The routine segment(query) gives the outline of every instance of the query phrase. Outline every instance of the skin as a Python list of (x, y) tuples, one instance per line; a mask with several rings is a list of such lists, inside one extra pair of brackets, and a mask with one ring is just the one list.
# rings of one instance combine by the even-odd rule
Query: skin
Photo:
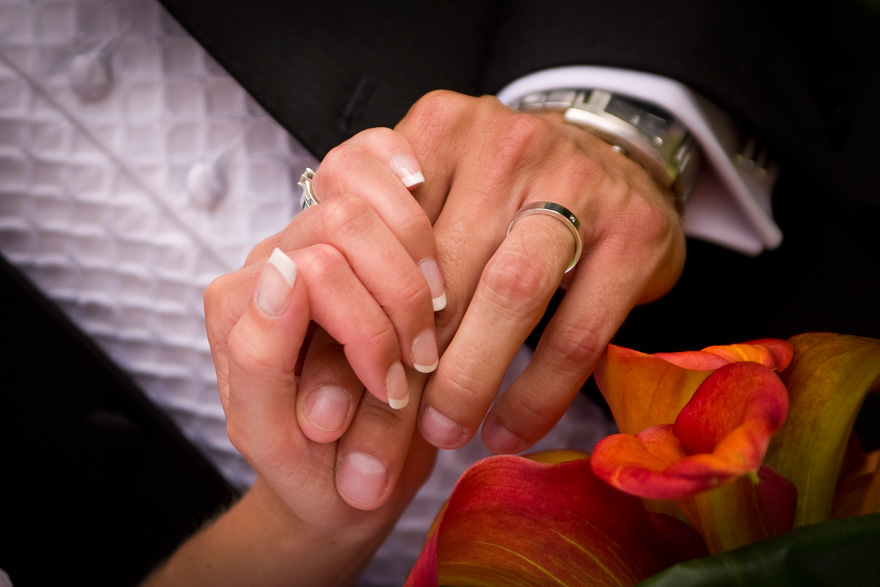
[[(420, 100), (396, 129), (412, 143), (430, 181), (415, 191), (433, 224), (442, 267), (446, 270), (449, 307), (437, 317), (438, 333), (456, 332), (423, 393), (420, 426), (428, 441), (442, 448), (456, 448), (470, 440), (483, 418), (483, 440), (494, 452), (520, 452), (551, 430), (592, 371), (598, 357), (634, 305), (655, 299), (670, 289), (682, 272), (685, 253), (683, 230), (671, 198), (643, 169), (596, 137), (562, 122), (560, 114), (531, 115), (513, 112), (491, 97), (471, 98), (439, 91)], [(522, 204), (541, 200), (554, 201), (572, 210), (580, 220), (585, 250), (578, 265), (566, 278), (567, 293), (538, 345), (532, 363), (507, 392), (489, 409), (512, 357), (540, 319), (573, 254), (572, 238), (562, 226), (539, 215), (520, 220), (505, 239), (508, 224)], [(438, 419), (425, 416), (433, 411), (456, 424), (455, 429), (436, 424)]]
[[(684, 263), (684, 235), (671, 198), (641, 167), (588, 133), (564, 124), (557, 114), (518, 114), (490, 97), (477, 98), (437, 91), (422, 98), (395, 128), (366, 130), (330, 152), (318, 167), (312, 187), (322, 202), (298, 214), (287, 228), (254, 247), (242, 269), (214, 280), (204, 295), (207, 326), (231, 441), (259, 473), (257, 483), (239, 503), (187, 543), (150, 579), (149, 585), (279, 583), (294, 577), (305, 584), (351, 585), (431, 469), (435, 447), (456, 448), (466, 443), (483, 423), (483, 442), (496, 453), (525, 450), (554, 426), (591, 372), (596, 360), (633, 306), (659, 297), (675, 284)], [(511, 388), (493, 403), (508, 365), (561, 286), (567, 290), (529, 365)], [(523, 218), (506, 234), (512, 218), (525, 203), (547, 200), (566, 206), (580, 218), (584, 252), (574, 271), (564, 274), (574, 250), (572, 235), (560, 221), (542, 215)], [(285, 291), (268, 259), (277, 247), (299, 267), (283, 311), (265, 312), (266, 291)], [(425, 182), (403, 185), (416, 172), (423, 172)], [(445, 295), (446, 306), (435, 312), (435, 303)]]
[[(307, 333), (310, 317), (310, 294), (301, 270), (292, 288), (288, 288), (274, 264), (259, 263), (258, 278), (228, 334), (219, 365), (221, 399), (226, 412), (230, 439), (260, 474), (250, 491), (231, 509), (183, 544), (171, 558), (144, 581), (144, 585), (344, 585), (353, 584), (432, 467), (434, 450), (408, 428), (404, 472), (382, 498), (382, 504), (368, 510), (353, 508), (336, 492), (336, 474), (342, 443), (321, 443), (308, 439), (298, 427), (294, 398), (297, 392), (297, 358)], [(378, 428), (379, 435), (387, 426), (376, 427), (373, 408), (362, 407), (350, 433), (357, 435), (361, 428)], [(276, 293), (283, 303), (266, 304), (266, 291)], [(226, 284), (223, 280), (209, 287), (208, 297), (213, 299), (215, 288)]]

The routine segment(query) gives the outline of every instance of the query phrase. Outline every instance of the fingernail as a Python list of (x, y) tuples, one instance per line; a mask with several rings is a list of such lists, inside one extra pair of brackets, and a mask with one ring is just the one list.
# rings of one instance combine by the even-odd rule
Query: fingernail
[(408, 384), (405, 372), (402, 363), (398, 361), (393, 364), (389, 370), (386, 377), (386, 394), (389, 406), (394, 409), (402, 409), (409, 403), (409, 395)]
[(446, 307), (447, 301), (444, 285), (444, 281), (437, 262), (432, 258), (426, 258), (419, 262), (418, 266), (420, 270), (425, 278), (431, 292), (434, 311), (440, 311)]
[(425, 179), (416, 160), (408, 154), (400, 153), (390, 157), (389, 166), (393, 173), (398, 176), (403, 184), (408, 188), (423, 183)]
[(431, 373), (436, 369), (439, 363), (439, 358), (435, 333), (432, 329), (427, 329), (417, 336), (412, 345), (412, 355), (413, 367), (418, 371), (422, 373)]
[(290, 299), (290, 295), (296, 278), (297, 267), (293, 260), (276, 247), (272, 253), (262, 274), (257, 288), (256, 303), (263, 312), (270, 316), (276, 317), (281, 315), (285, 310)]
[(423, 437), (431, 444), (439, 448), (457, 448), (462, 442), (465, 436), (464, 429), (429, 405), (427, 405), (422, 410), (419, 423)]
[(336, 483), (338, 491), (346, 497), (349, 501), (357, 503), (372, 503), (381, 497), (387, 489), (389, 480), (388, 470), (384, 464), (374, 457), (358, 452), (350, 452), (342, 457), (337, 469)]
[(484, 426), (483, 437), (485, 445), (496, 454), (515, 454), (520, 452), (525, 449), (526, 443), (520, 438), (505, 427), (497, 423), (486, 423)]
[(324, 386), (313, 391), (306, 400), (305, 414), (307, 419), (316, 427), (324, 431), (333, 432), (339, 430), (345, 423), (350, 407), (350, 397), (343, 389), (333, 386)]

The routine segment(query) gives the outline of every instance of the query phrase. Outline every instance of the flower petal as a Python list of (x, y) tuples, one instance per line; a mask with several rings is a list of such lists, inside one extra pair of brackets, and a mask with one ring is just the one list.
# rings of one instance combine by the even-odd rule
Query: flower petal
[(657, 353), (656, 356), (685, 368), (695, 370), (702, 370), (715, 369), (725, 364), (740, 362), (755, 362), (777, 370), (782, 370), (787, 367), (792, 358), (793, 350), (789, 342), (777, 339), (760, 339), (745, 343), (726, 345), (719, 345), (707, 347), (699, 351), (691, 351), (672, 353)]
[(788, 342), (776, 339), (761, 339), (749, 343), (708, 347), (700, 351), (648, 354), (609, 344), (595, 370), (595, 380), (611, 410), (620, 432), (634, 435), (649, 427), (673, 423), (699, 386), (711, 372), (731, 363), (744, 362), (758, 363), (775, 370), (781, 370), (790, 362), (793, 350)]
[(880, 340), (827, 333), (810, 333), (790, 338), (795, 351), (792, 363), (781, 375), (789, 390), (790, 408), (786, 424), (775, 436), (768, 449), (766, 462), (796, 485), (799, 495), (796, 526), (829, 519), (838, 476), (855, 419), (867, 393), (880, 387)]
[(705, 547), (696, 532), (678, 520), (645, 512), (639, 500), (614, 490), (592, 474), (588, 458), (551, 465), (520, 457), (505, 455), (482, 460), (465, 473), (452, 493), (434, 537), (437, 549), (432, 554), (430, 542), (407, 585), (427, 585), (420, 579), (431, 576), (424, 568), (435, 555), (440, 584), (499, 586), (531, 584), (574, 585), (633, 585), (676, 562), (706, 554)]
[(837, 518), (870, 513), (880, 513), (880, 450), (876, 450), (870, 453), (865, 453), (857, 436), (853, 433), (846, 449), (834, 497), (831, 518)]
[(694, 371), (673, 364), (656, 356), (609, 344), (594, 372), (596, 382), (610, 408), (620, 433), (635, 435), (647, 428), (673, 423), (681, 410), (699, 386), (709, 375), (711, 371)]
[(645, 498), (660, 499), (673, 499), (685, 497), (730, 482), (738, 477), (758, 470), (773, 432), (778, 429), (784, 420), (787, 407), (786, 390), (780, 379), (771, 369), (755, 363), (733, 363), (720, 368), (706, 379), (682, 411), (674, 426), (658, 426), (642, 431), (636, 436), (616, 435), (605, 438), (596, 445), (592, 459), (593, 469), (600, 478), (625, 492)]
[[(772, 433), (779, 429), (783, 422), (788, 408), (788, 398), (785, 386), (773, 370), (758, 363), (733, 363), (720, 368), (705, 380), (675, 420), (674, 433), (693, 453), (710, 453), (739, 427), (751, 422), (746, 434), (738, 436), (739, 440), (749, 444), (741, 447), (746, 453), (742, 457), (749, 461), (750, 470), (755, 470), (763, 456)], [(725, 451), (737, 451), (730, 437), (726, 442)]]
[(667, 473), (669, 468), (689, 458), (690, 453), (674, 435), (671, 424), (647, 429), (635, 437), (623, 434), (611, 435), (601, 440), (595, 447), (591, 461), (594, 473), (610, 485), (628, 494), (644, 498), (657, 499), (675, 499), (688, 496), (717, 486), (718, 479), (711, 476), (682, 476)]

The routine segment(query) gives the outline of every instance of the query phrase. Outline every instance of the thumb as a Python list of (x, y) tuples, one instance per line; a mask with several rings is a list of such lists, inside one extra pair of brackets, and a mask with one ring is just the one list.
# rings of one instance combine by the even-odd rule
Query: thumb
[[(277, 456), (290, 450), (305, 450), (306, 439), (297, 433), (295, 402), (296, 386), (295, 367), (309, 324), (308, 292), (304, 280), (297, 280), (297, 265), (277, 247), (271, 255), (259, 280), (255, 294), (230, 333), (228, 346), (229, 366), (229, 382), (226, 401), (227, 430), (231, 441), (250, 461), (258, 463), (274, 452)], [(303, 446), (290, 446), (291, 440)]]

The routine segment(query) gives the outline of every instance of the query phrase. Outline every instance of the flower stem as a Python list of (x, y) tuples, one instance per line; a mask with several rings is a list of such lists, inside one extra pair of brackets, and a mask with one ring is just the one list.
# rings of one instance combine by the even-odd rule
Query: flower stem
[(706, 542), (710, 555), (734, 549), (770, 536), (771, 532), (756, 492), (757, 484), (748, 476), (743, 476), (731, 483), (676, 501)]

